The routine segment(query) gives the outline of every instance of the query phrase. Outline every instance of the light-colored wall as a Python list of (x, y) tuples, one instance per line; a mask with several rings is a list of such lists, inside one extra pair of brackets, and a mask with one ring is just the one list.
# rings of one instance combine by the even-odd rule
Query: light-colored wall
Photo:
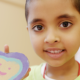
[(33, 50), (32, 46), (31, 45), (27, 29), (26, 28), (27, 22), (26, 24), (25, 15), (25, 5), (24, 7), (25, 3), (25, 0), (0, 0), (0, 51), (4, 51), (4, 45), (7, 44), (8, 44), (10, 48), (10, 52), (19, 52), (24, 54), (28, 57), (30, 64), (31, 65), (40, 64), (40, 63), (44, 61), (42, 60), (37, 56)]
[[(28, 57), (30, 64), (31, 65), (40, 64), (41, 62), (45, 62), (37, 56), (34, 51), (31, 45), (28, 32), (26, 29), (26, 25), (27, 25), (25, 18), (25, 5), (24, 7), (25, 3), (25, 0), (0, 0), (0, 51), (4, 51), (4, 45), (7, 44), (8, 44), (10, 48), (10, 52), (19, 52), (24, 54)], [(76, 59), (80, 61), (79, 54), (80, 56), (80, 50), (79, 50), (76, 56)]]

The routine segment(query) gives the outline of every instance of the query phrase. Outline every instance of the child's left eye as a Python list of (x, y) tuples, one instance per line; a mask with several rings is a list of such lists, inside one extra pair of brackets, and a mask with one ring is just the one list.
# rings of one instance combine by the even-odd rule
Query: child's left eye
[(67, 28), (71, 26), (73, 24), (70, 22), (67, 21), (63, 22), (60, 26), (60, 27), (65, 28)]

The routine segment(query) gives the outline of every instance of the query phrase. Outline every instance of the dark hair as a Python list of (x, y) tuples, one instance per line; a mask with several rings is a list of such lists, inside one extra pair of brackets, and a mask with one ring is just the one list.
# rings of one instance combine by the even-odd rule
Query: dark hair
[(80, 13), (80, 0), (72, 0), (73, 2), (74, 7), (76, 8), (79, 13)]
[[(80, 0), (72, 0), (73, 5), (80, 14)], [(25, 9), (25, 15), (27, 21), (28, 19), (28, 5), (31, 0), (26, 0)]]

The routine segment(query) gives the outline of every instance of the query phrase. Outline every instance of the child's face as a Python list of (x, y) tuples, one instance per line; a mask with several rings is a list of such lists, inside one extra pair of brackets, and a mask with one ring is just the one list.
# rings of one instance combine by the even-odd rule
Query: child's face
[[(74, 56), (78, 49), (80, 45), (80, 15), (77, 10), (76, 10), (72, 4), (71, 0), (33, 0), (29, 3), (29, 7), (28, 24), (28, 28), (30, 36), (31, 42), (35, 51), (38, 55), (52, 66), (57, 67), (62, 65), (71, 60), (72, 61), (74, 61)], [(46, 50), (49, 49), (48, 51), (53, 51), (51, 52), (55, 51), (56, 53), (57, 54), (53, 53), (47, 52), (43, 51)], [(57, 42), (54, 41), (58, 40), (57, 41)], [(65, 51), (62, 51), (63, 50)]]

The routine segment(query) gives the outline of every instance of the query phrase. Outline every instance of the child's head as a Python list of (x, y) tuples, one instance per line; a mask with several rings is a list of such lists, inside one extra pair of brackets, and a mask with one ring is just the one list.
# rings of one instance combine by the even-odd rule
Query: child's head
[(74, 61), (74, 56), (78, 49), (80, 45), (80, 0), (27, 0), (26, 5), (26, 17), (28, 26), (27, 28), (29, 32), (32, 45), (36, 53), (50, 65), (54, 67), (57, 67), (62, 65), (68, 62), (71, 62), (72, 64), (72, 60), (74, 63), (75, 59)]

